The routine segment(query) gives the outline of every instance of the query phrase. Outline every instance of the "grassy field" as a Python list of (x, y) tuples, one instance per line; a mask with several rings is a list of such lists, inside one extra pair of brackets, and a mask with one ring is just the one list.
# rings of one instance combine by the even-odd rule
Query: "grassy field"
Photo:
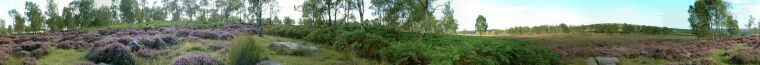
[[(692, 36), (676, 35), (656, 35), (634, 34), (536, 34), (534, 35), (484, 35), (484, 37), (515, 39), (525, 41), (527, 41), (536, 45), (552, 48), (556, 51), (562, 54), (562, 59), (561, 64), (576, 65), (586, 65), (588, 57), (601, 56), (612, 56), (617, 57), (621, 65), (655, 65), (678, 64), (687, 64), (706, 63), (721, 65), (736, 65), (729, 62), (732, 56), (728, 53), (735, 53), (739, 50), (746, 50), (751, 48), (750, 44), (745, 44), (737, 42), (727, 41), (729, 42), (722, 42), (710, 40), (698, 39)], [(699, 49), (703, 51), (695, 51), (689, 52), (686, 54), (693, 54), (696, 56), (690, 56), (683, 58), (674, 57), (676, 58), (657, 56), (650, 56), (640, 55), (638, 52), (647, 51), (658, 50), (662, 49), (666, 49), (661, 51), (676, 50), (672, 52), (674, 53), (666, 52), (670, 55), (680, 55), (678, 51), (679, 50)]]
[[(334, 50), (328, 47), (323, 46), (319, 46), (320, 51), (314, 53), (310, 55), (301, 56), (287, 55), (282, 55), (276, 54), (266, 48), (268, 51), (264, 52), (269, 59), (280, 63), (284, 65), (373, 65), (378, 64), (383, 65), (386, 63), (379, 62), (357, 57), (356, 55), (348, 52), (342, 52)], [(226, 54), (222, 51), (217, 51), (209, 50), (208, 47), (212, 44), (216, 44), (220, 42), (228, 42), (223, 40), (195, 40), (191, 41), (185, 41), (179, 45), (168, 47), (168, 49), (158, 50), (162, 52), (167, 52), (167, 54), (153, 58), (134, 57), (138, 64), (139, 65), (169, 65), (173, 58), (185, 53), (196, 52), (201, 52), (206, 53), (213, 57), (224, 59)], [(86, 61), (85, 56), (88, 51), (82, 50), (72, 50), (54, 49), (50, 54), (40, 58), (37, 62), (37, 64), (44, 65), (70, 65), (74, 62), (82, 61)], [(261, 37), (250, 35), (243, 35), (241, 36), (254, 37), (258, 46), (265, 47), (269, 46), (270, 43), (279, 41), (296, 42), (310, 44), (310, 42), (308, 42), (296, 39), (287, 38), (272, 36), (268, 36)]]

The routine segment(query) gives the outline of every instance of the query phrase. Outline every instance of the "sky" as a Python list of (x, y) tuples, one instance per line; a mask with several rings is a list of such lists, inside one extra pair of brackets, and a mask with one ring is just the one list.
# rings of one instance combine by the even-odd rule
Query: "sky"
[[(688, 6), (692, 5), (695, 0), (452, 0), (452, 5), (455, 17), (459, 25), (460, 30), (475, 30), (475, 20), (478, 15), (482, 15), (486, 17), (490, 29), (503, 29), (518, 26), (554, 25), (564, 23), (572, 25), (579, 25), (599, 23), (625, 23), (655, 26), (662, 26), (672, 28), (690, 29), (689, 24), (687, 20), (688, 16)], [(726, 0), (733, 5), (731, 11), (739, 22), (741, 28), (744, 28), (750, 15), (760, 16), (760, 0)], [(6, 13), (12, 9), (16, 9), (22, 12), (26, 11), (23, 9), (25, 1), (31, 1), (39, 4), (42, 9), (46, 11), (47, 5), (46, 0), (0, 0), (0, 18), (6, 19), (6, 25), (10, 25), (10, 16)], [(303, 3), (303, 0), (278, 0), (278, 7), (281, 7), (277, 14), (280, 18), (285, 17), (289, 17), (297, 19), (301, 17), (301, 13), (293, 8)], [(71, 0), (55, 0), (59, 5), (59, 10), (62, 10), (62, 6), (67, 5)], [(96, 0), (97, 4), (102, 5), (106, 5), (110, 4), (110, 0)], [(438, 0), (440, 4), (448, 0)], [(371, 14), (372, 10), (364, 13)], [(375, 18), (372, 15), (367, 18)], [(440, 13), (439, 10), (434, 13)], [(150, 1), (157, 1), (155, 0), (147, 0)]]

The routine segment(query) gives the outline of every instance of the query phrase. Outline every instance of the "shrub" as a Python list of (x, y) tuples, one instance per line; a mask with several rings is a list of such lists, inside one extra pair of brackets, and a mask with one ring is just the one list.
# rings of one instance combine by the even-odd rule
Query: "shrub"
[(139, 43), (143, 44), (144, 46), (155, 49), (161, 49), (163, 47), (173, 45), (179, 44), (178, 43), (177, 39), (173, 36), (163, 35), (156, 35), (154, 36), (149, 36), (143, 37), (141, 38)]
[(224, 63), (220, 60), (216, 58), (210, 57), (205, 54), (201, 53), (188, 53), (190, 54), (185, 54), (174, 59), (171, 63), (171, 65), (224, 65)]
[(0, 53), (0, 65), (11, 65), (11, 61), (14, 60), (12, 56), (8, 54), (4, 53)]
[(90, 61), (78, 61), (73, 64), (74, 65), (98, 65)]
[(138, 55), (138, 56), (146, 58), (156, 58), (154, 57), (158, 56), (159, 52), (155, 50), (144, 48), (141, 49), (137, 51)]
[(88, 44), (88, 43), (84, 41), (78, 41), (66, 40), (68, 41), (63, 41), (58, 43), (57, 46), (58, 48), (65, 49), (73, 49), (86, 48), (91, 46), (89, 45)]
[(730, 55), (734, 55), (729, 59), (731, 63), (740, 64), (751, 64), (760, 63), (760, 50), (754, 49), (749, 49), (745, 50), (742, 50), (735, 52)]
[(216, 33), (212, 31), (208, 30), (197, 30), (192, 32), (191, 31), (190, 36), (193, 36), (205, 39), (221, 39), (220, 35), (219, 35)]
[(264, 55), (259, 52), (261, 52), (261, 48), (258, 47), (254, 42), (255, 42), (252, 37), (238, 37), (234, 39), (233, 40), (232, 44), (228, 53), (229, 55), (227, 56), (231, 64), (232, 65), (253, 65), (260, 61), (264, 60), (265, 56), (262, 56)]
[(26, 57), (21, 59), (22, 60), (22, 64), (25, 65), (36, 65), (35, 62), (36, 64), (36, 59), (34, 58), (29, 57)]
[(20, 50), (17, 51), (21, 51), (30, 52), (31, 55), (28, 56), (36, 57), (40, 57), (47, 54), (48, 53), (50, 49), (50, 45), (48, 43), (40, 42), (34, 42), (29, 41), (25, 42), (16, 46), (20, 47)]
[(131, 56), (130, 49), (130, 48), (122, 44), (114, 43), (110, 43), (112, 44), (106, 44), (96, 45), (93, 49), (92, 47), (86, 56), (88, 60), (98, 63), (108, 63), (116, 65), (134, 65), (134, 61)]
[(301, 39), (305, 37), (311, 32), (308, 32), (313, 30), (309, 29), (304, 27), (306, 26), (287, 26), (274, 25), (266, 27), (265, 26), (266, 30), (265, 33), (272, 35), (282, 36), (284, 37), (288, 37), (292, 38)]
[(303, 38), (306, 40), (308, 40), (313, 42), (322, 43), (333, 43), (331, 42), (335, 41), (335, 35), (333, 35), (337, 32), (334, 32), (334, 29), (317, 29), (315, 30), (307, 35), (307, 36)]

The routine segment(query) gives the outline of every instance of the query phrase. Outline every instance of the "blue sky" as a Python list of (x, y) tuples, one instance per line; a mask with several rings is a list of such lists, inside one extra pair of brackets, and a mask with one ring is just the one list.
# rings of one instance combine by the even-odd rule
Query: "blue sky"
[[(687, 19), (688, 17), (687, 9), (689, 5), (693, 4), (694, 0), (452, 0), (452, 6), (455, 11), (455, 17), (458, 21), (460, 30), (473, 30), (475, 19), (479, 14), (484, 15), (487, 19), (491, 29), (502, 29), (517, 26), (534, 26), (539, 25), (564, 23), (573, 25), (577, 25), (599, 23), (628, 23), (635, 24), (687, 29), (689, 28)], [(760, 0), (726, 0), (732, 4), (733, 9), (731, 10), (740, 22), (743, 29), (747, 22), (748, 15), (753, 15), (760, 16)], [(11, 9), (16, 9), (25, 12), (23, 8), (25, 1), (37, 2), (41, 7), (46, 8), (47, 5), (46, 0), (0, 0), (0, 18), (5, 19), (9, 22), (5, 25), (9, 25), (10, 19), (6, 12)], [(288, 16), (294, 18), (300, 18), (301, 13), (291, 8), (300, 4), (304, 1), (300, 0), (277, 0), (280, 8), (277, 15), (280, 17)], [(56, 0), (61, 8), (73, 0)], [(100, 5), (107, 5), (109, 0), (95, 0), (104, 3)], [(440, 4), (448, 0), (438, 0)], [(372, 10), (365, 13), (370, 15)], [(375, 18), (371, 16), (367, 18)], [(157, 1), (155, 0), (147, 0), (150, 1)]]

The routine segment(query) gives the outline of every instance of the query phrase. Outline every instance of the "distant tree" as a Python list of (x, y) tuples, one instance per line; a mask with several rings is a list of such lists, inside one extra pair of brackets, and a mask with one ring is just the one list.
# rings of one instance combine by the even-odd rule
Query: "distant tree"
[(199, 1), (197, 0), (183, 0), (183, 11), (184, 11), (186, 16), (188, 16), (189, 20), (193, 20), (195, 13), (196, 15), (197, 11), (200, 7), (200, 5), (199, 4), (195, 4)]
[(286, 25), (294, 25), (295, 23), (295, 21), (289, 17), (285, 17), (283, 21), (283, 24)]
[[(753, 27), (753, 23), (754, 25), (755, 23), (756, 18), (751, 15), (750, 14), (747, 25), (746, 26), (746, 27), (752, 34), (756, 34), (759, 32), (756, 30), (757, 29)], [(760, 25), (759, 26), (760, 28)]]
[(26, 4), (26, 10), (27, 10), (26, 14), (28, 18), (29, 23), (30, 21), (30, 26), (29, 30), (33, 33), (37, 33), (38, 31), (42, 31), (42, 23), (43, 23), (45, 19), (37, 4), (29, 1), (28, 1), (24, 4)]
[(446, 4), (444, 4), (443, 14), (444, 14), (442, 22), (443, 30), (445, 30), (445, 33), (447, 33), (451, 34), (456, 33), (457, 28), (458, 30), (458, 25), (456, 19), (454, 17), (453, 12), (454, 12), (452, 7), (451, 9), (451, 1), (447, 1), (449, 2), (446, 2)]
[(5, 21), (6, 23), (5, 19), (0, 18), (0, 35), (8, 35), (9, 33), (8, 29), (5, 27), (5, 23), (6, 25)]
[(732, 17), (734, 16), (728, 16), (726, 20), (728, 21), (724, 22), (727, 24), (725, 25), (729, 34), (729, 36), (736, 36), (740, 35), (740, 31), (738, 22), (737, 20)]
[(563, 23), (562, 23), (558, 26), (561, 28), (562, 32), (567, 33), (571, 32), (570, 31), (569, 26), (567, 24)]
[(47, 1), (48, 3), (48, 9), (46, 13), (48, 17), (47, 22), (45, 23), (47, 26), (47, 27), (50, 31), (54, 31), (61, 30), (63, 25), (61, 24), (65, 24), (63, 22), (63, 17), (60, 16), (58, 11), (58, 7), (54, 0), (49, 0)]
[(120, 0), (119, 8), (122, 14), (123, 22), (126, 23), (135, 23), (137, 20), (137, 13), (135, 11), (139, 8), (137, 4), (138, 4), (137, 1), (133, 0)]
[(92, 12), (94, 8), (94, 0), (77, 0), (71, 3), (76, 6), (73, 7), (78, 11), (78, 14), (74, 16), (76, 16), (75, 27), (74, 29), (77, 29), (87, 27), (91, 25), (90, 23), (93, 22), (95, 17), (94, 17)]
[(73, 13), (75, 13), (73, 9), (74, 8), (68, 7), (64, 7), (62, 12), (63, 22), (61, 24), (62, 26), (60, 27), (64, 27), (61, 29), (65, 30), (69, 30), (72, 29), (76, 27), (76, 19), (77, 21), (75, 14)]
[(694, 35), (698, 37), (705, 37), (710, 35), (717, 36), (724, 35), (724, 33), (727, 33), (727, 35), (737, 35), (738, 33), (738, 24), (728, 10), (729, 10), (730, 7), (728, 2), (721, 0), (697, 0), (694, 4), (690, 6), (688, 12), (690, 13), (690, 17), (688, 19), (692, 28), (693, 32)]
[(94, 13), (95, 21), (91, 23), (93, 24), (90, 26), (103, 26), (111, 24), (113, 20), (112, 19), (112, 18), (108, 16), (112, 16), (108, 13), (110, 13), (110, 8), (106, 7), (102, 7), (97, 9), (92, 13)]
[(13, 17), (14, 22), (13, 29), (16, 33), (21, 33), (25, 32), (25, 18), (21, 16), (23, 15), (19, 13), (18, 12), (18, 11), (14, 9), (12, 10), (10, 10), (9, 13), (10, 16)]
[(480, 15), (479, 15), (476, 20), (476, 26), (475, 24), (476, 28), (476, 31), (481, 32), (479, 33), (486, 32), (487, 31), (488, 25), (486, 21), (486, 18), (484, 16)]

